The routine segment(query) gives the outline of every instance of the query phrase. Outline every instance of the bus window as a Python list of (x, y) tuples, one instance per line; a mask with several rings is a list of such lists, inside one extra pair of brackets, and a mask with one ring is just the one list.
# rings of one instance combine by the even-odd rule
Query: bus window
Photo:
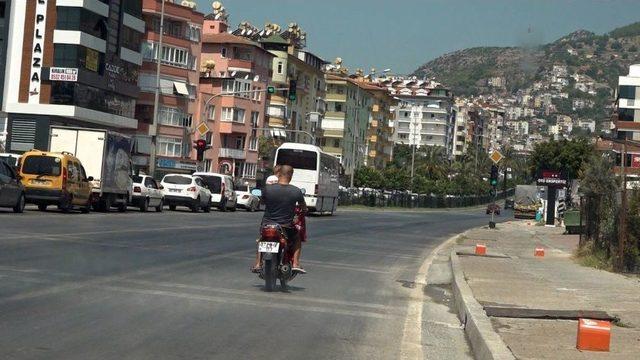
[(277, 154), (277, 165), (291, 165), (294, 169), (307, 170), (317, 170), (317, 153), (311, 151), (292, 149), (280, 149)]

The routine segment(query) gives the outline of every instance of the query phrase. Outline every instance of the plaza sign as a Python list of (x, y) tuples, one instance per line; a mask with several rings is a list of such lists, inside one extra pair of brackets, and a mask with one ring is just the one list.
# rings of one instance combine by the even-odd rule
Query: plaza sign
[(46, 31), (47, 0), (36, 0), (35, 9), (34, 28), (32, 49), (30, 78), (29, 95), (28, 103), (35, 104), (40, 102), (41, 71), (42, 67), (44, 42), (44, 38)]

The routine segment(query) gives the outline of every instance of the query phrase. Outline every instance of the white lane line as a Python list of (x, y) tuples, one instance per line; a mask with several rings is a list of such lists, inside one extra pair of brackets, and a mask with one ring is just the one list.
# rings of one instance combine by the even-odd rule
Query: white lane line
[(237, 305), (237, 304), (246, 305), (254, 307), (264, 307), (285, 310), (293, 310), (323, 313), (328, 314), (371, 318), (385, 320), (392, 319), (396, 316), (386, 313), (386, 314), (368, 311), (349, 310), (323, 307), (288, 304), (276, 301), (275, 298), (270, 301), (255, 301), (232, 297), (227, 297), (206, 295), (188, 294), (170, 291), (142, 289), (119, 286), (103, 286), (100, 288), (117, 291), (146, 295), (159, 296), (166, 296), (191, 300), (196, 300)]
[[(411, 291), (411, 300), (409, 301), (403, 330), (400, 355), (401, 359), (413, 360), (418, 359), (424, 359), (422, 339), (423, 306), (424, 300), (424, 296), (423, 286), (415, 286)], [(429, 254), (421, 265), (415, 277), (414, 282), (418, 284), (426, 282), (427, 276), (434, 259), (443, 248), (453, 242), (459, 236), (457, 235), (446, 240), (433, 250)]]
[[(182, 289), (180, 290), (203, 291), (213, 293), (217, 293), (241, 296), (244, 300), (248, 297), (269, 299), (269, 301), (273, 301), (275, 295), (272, 293), (266, 293), (261, 290), (244, 290), (207, 286), (186, 284), (182, 283), (155, 281), (140, 280), (134, 279), (127, 279), (123, 282), (139, 285), (170, 288), (174, 290)], [(329, 305), (336, 305), (382, 311), (386, 313), (391, 313), (396, 315), (400, 314), (402, 309), (398, 307), (381, 304), (342, 300), (302, 296), (297, 294), (294, 296), (278, 297), (279, 301), (286, 301), (315, 303)]]
[[(385, 270), (371, 268), (350, 264), (333, 262), (325, 261), (319, 261), (307, 259), (305, 255), (301, 261), (303, 264), (310, 264), (314, 267), (320, 267), (334, 269), (362, 272), (381, 274), (392, 274), (394, 269), (392, 268), (386, 267)], [(235, 259), (251, 261), (255, 261), (255, 257), (245, 256), (234, 256), (233, 258)]]

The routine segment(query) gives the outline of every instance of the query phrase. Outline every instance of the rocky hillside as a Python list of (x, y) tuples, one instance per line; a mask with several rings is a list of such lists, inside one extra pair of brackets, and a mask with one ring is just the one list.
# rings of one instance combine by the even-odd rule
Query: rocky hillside
[[(640, 62), (640, 22), (612, 30), (609, 34), (597, 35), (588, 31), (580, 30), (567, 35), (549, 44), (530, 48), (522, 47), (480, 47), (461, 50), (441, 56), (419, 67), (412, 75), (432, 77), (450, 87), (458, 94), (465, 95), (486, 94), (500, 92), (513, 93), (520, 89), (531, 87), (535, 81), (539, 81), (543, 76), (551, 71), (554, 65), (566, 65), (571, 73), (585, 74), (598, 83), (614, 88), (619, 75), (627, 73), (629, 64)], [(497, 77), (504, 79), (506, 83), (496, 86), (491, 79)]]

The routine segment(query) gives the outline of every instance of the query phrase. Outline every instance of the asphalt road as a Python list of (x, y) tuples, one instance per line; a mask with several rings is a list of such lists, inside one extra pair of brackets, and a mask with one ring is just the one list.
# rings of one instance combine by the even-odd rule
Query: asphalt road
[(289, 292), (265, 293), (260, 279), (248, 271), (253, 259), (260, 213), (225, 213), (195, 214), (185, 211), (155, 213), (63, 214), (53, 210), (43, 213), (32, 210), (20, 215), (0, 209), (0, 359), (258, 359), (398, 359), (409, 301), (406, 283), (413, 280), (426, 255), (447, 238), (468, 228), (485, 224), (488, 218), (481, 209), (470, 210), (420, 212), (340, 211), (333, 217), (313, 217), (308, 220), (309, 243), (304, 246), (302, 263), (309, 273), (292, 281)]

